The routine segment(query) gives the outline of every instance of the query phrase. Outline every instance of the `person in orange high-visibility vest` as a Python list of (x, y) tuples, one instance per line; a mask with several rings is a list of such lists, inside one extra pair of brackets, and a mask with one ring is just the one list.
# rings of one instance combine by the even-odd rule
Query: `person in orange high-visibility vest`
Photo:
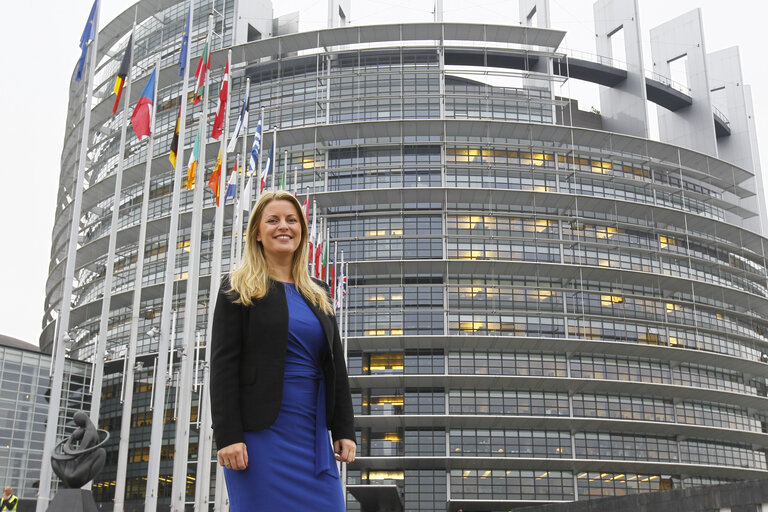
[(12, 512), (16, 512), (19, 500), (16, 496), (12, 494), (12, 487), (5, 487), (3, 495), (2, 500), (0, 500), (0, 512), (4, 512), (7, 511)]

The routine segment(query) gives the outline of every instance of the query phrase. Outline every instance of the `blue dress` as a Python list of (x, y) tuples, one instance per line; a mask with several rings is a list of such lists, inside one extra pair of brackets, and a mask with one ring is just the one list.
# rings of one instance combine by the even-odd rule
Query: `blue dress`
[(321, 362), (328, 349), (322, 326), (293, 284), (284, 283), (289, 315), (288, 337), (282, 400), (277, 420), (268, 429), (244, 433), (248, 456), (248, 468), (239, 472), (225, 467), (224, 471), (232, 512), (299, 512), (314, 511), (343, 512), (345, 508), (343, 492), (326, 424), (325, 391)]

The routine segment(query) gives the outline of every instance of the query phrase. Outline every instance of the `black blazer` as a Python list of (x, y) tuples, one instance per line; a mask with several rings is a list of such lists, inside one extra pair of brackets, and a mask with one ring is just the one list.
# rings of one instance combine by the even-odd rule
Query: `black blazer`
[[(248, 307), (235, 303), (236, 298), (226, 292), (231, 286), (225, 277), (220, 288), (215, 308), (212, 328), (210, 388), (211, 407), (214, 435), (219, 450), (233, 443), (244, 442), (243, 432), (262, 430), (273, 424), (277, 417), (282, 400), (283, 382), (288, 334), (288, 308), (283, 286), (273, 280), (266, 295)], [(322, 365), (326, 389), (326, 419), (334, 440), (343, 439), (355, 440), (354, 417), (347, 374), (336, 317), (324, 313), (310, 302), (306, 301), (319, 320), (325, 334), (329, 349)], [(315, 281), (327, 290), (327, 284)]]

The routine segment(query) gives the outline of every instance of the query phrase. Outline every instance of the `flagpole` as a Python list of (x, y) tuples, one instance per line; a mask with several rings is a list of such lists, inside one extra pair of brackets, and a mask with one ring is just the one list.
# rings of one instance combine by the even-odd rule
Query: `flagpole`
[[(262, 107), (260, 110), (260, 115), (259, 119), (262, 120), (262, 131), (258, 157), (257, 158), (257, 163), (256, 167), (254, 171), (259, 178), (259, 188), (258, 192), (257, 197), (260, 197), (261, 193), (263, 192), (261, 188), (261, 173), (263, 169), (263, 154), (264, 138), (265, 132), (264, 127), (266, 124), (264, 121), (264, 115), (265, 109)], [(249, 211), (250, 209), (250, 198), (249, 200)], [(266, 189), (266, 182), (265, 187)]]
[[(240, 188), (240, 201), (236, 202), (236, 210), (235, 214), (237, 219), (236, 244), (235, 248), (236, 252), (236, 258), (231, 261), (231, 266), (234, 271), (235, 264), (239, 264), (242, 253), (243, 219), (244, 217), (242, 201), (246, 200), (243, 196), (243, 192), (246, 184), (247, 164), (246, 156), (247, 146), (247, 137), (248, 127), (246, 123), (241, 129), (243, 130), (242, 139), (242, 152), (243, 172), (240, 178), (241, 183)], [(249, 98), (250, 84), (250, 77), (246, 81), (246, 98)], [(250, 205), (250, 197), (247, 199), (249, 207)], [(236, 234), (233, 229), (233, 236)]]
[[(347, 309), (345, 301), (346, 295), (343, 290), (344, 286), (342, 281), (342, 293), (338, 293), (340, 302), (340, 307), (339, 316), (341, 320), (340, 332), (342, 337), (342, 345), (344, 357), (344, 363), (348, 372), (348, 348), (347, 331), (346, 331), (348, 322), (346, 317)], [(341, 477), (343, 493), (345, 504), (347, 497), (347, 485), (348, 469), (347, 464), (343, 464)], [(342, 248), (341, 253), (341, 276), (336, 279), (343, 279), (347, 276), (347, 272), (344, 269), (344, 252)]]
[[(293, 193), (295, 197), (298, 197), (298, 165), (294, 170), (294, 182)], [(286, 151), (286, 162), (287, 162), (287, 149)], [(286, 167), (287, 167), (287, 163), (286, 163)]]
[(275, 151), (276, 149), (277, 132), (277, 128), (274, 126), (273, 131), (272, 148), (271, 152), (272, 156), (272, 160), (270, 163), (271, 168), (272, 168), (271, 189), (273, 192), (275, 189), (275, 177), (277, 168), (276, 163), (277, 155)]
[(134, 375), (135, 364), (138, 341), (138, 330), (141, 302), (141, 290), (143, 278), (146, 236), (154, 143), (155, 123), (160, 60), (159, 56), (154, 67), (154, 85), (152, 111), (146, 161), (138, 240), (135, 281), (136, 285), (133, 295), (129, 340), (124, 359), (126, 363), (122, 384), (123, 391), (122, 412), (119, 442), (118, 458), (114, 505), (114, 512), (122, 512), (124, 506), (132, 411)]
[(89, 68), (84, 106), (83, 126), (77, 171), (74, 183), (74, 196), (71, 206), (72, 213), (64, 279), (62, 285), (60, 325), (59, 331), (52, 343), (58, 347), (54, 364), (54, 373), (50, 393), (43, 453), (37, 504), (37, 512), (43, 512), (50, 500), (51, 472), (50, 457), (56, 444), (65, 358), (64, 339), (68, 335), (77, 247), (82, 206), (83, 186), (85, 179), (85, 169), (88, 145), (90, 138), (90, 125), (94, 77), (97, 60), (99, 16), (101, 5), (97, 0), (94, 20), (94, 37), (91, 43), (93, 50), (90, 54)]
[(317, 236), (316, 223), (316, 213), (317, 208), (316, 204), (316, 200), (313, 200), (312, 207), (313, 212), (312, 217), (312, 236), (315, 238), (312, 241), (312, 254), (310, 255), (311, 259), (311, 274), (314, 278), (315, 272), (315, 259), (314, 254), (316, 251)]
[[(202, 113), (199, 124), (201, 142), (199, 149), (198, 170), (195, 174), (195, 184), (191, 224), (188, 276), (186, 283), (185, 318), (182, 338), (184, 355), (181, 359), (179, 405), (176, 424), (175, 451), (173, 462), (173, 477), (171, 503), (171, 512), (185, 512), (189, 440), (191, 432), (190, 418), (192, 398), (192, 378), (197, 379), (197, 375), (193, 375), (194, 349), (196, 338), (202, 222), (202, 204), (205, 185), (206, 139), (208, 108), (208, 94), (210, 73), (207, 73), (204, 81)], [(208, 55), (201, 58), (209, 59), (213, 25), (213, 15), (209, 13), (207, 35)], [(201, 73), (205, 72), (207, 64), (204, 60)], [(198, 464), (201, 456), (208, 457), (198, 452)]]
[[(222, 246), (224, 219), (224, 200), (226, 185), (227, 154), (226, 149), (229, 130), (230, 102), (230, 89), (228, 85), (225, 110), (224, 127), (219, 149), (221, 156), (221, 163), (218, 194), (219, 202), (216, 208), (214, 227), (213, 255), (210, 276), (205, 341), (205, 357), (203, 366), (204, 378), (200, 399), (202, 413), (201, 426), (199, 433), (199, 442), (195, 508), (196, 512), (208, 511), (211, 467), (210, 456), (212, 441), (211, 405), (208, 390), (210, 371), (211, 339), (214, 308), (219, 290), (221, 274)], [(228, 50), (226, 70), (231, 60), (232, 51)], [(217, 475), (219, 466), (217, 463)]]
[[(165, 269), (160, 334), (158, 349), (158, 360), (153, 391), (154, 395), (153, 402), (152, 421), (146, 495), (144, 512), (156, 512), (159, 484), (160, 461), (164, 423), (165, 402), (168, 379), (166, 371), (169, 350), (175, 350), (175, 330), (171, 330), (175, 315), (173, 309), (173, 296), (175, 280), (175, 267), (177, 248), (179, 211), (185, 139), (188, 85), (188, 72), (190, 61), (189, 45), (187, 45), (184, 72), (182, 83), (179, 128), (179, 142), (174, 171), (173, 187), (168, 235), (166, 246), (166, 264)], [(187, 37), (191, 34), (194, 9), (192, 0), (189, 0)]]
[[(113, 198), (113, 208), (111, 216), (106, 268), (105, 272), (102, 299), (102, 304), (98, 335), (93, 362), (94, 368), (93, 379), (91, 383), (91, 398), (90, 419), (94, 425), (99, 425), (99, 420), (106, 346), (111, 303), (114, 267), (114, 259), (119, 219), (120, 202), (124, 169), (124, 157), (129, 115), (128, 110), (131, 95), (133, 59), (134, 36), (137, 20), (137, 6), (134, 15), (134, 20), (130, 39), (130, 46), (125, 50), (129, 52), (129, 64), (125, 87), (125, 99), (123, 105), (118, 161)], [(85, 485), (85, 489), (91, 489), (92, 481)]]

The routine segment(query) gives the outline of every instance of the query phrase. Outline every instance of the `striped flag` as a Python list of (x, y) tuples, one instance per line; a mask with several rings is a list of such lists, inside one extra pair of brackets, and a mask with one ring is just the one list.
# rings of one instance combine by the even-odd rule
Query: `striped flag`
[(235, 148), (237, 140), (240, 134), (241, 129), (245, 126), (247, 131), (249, 108), (249, 90), (247, 89), (239, 117), (235, 127), (234, 131), (227, 147), (227, 153), (233, 152)]
[(214, 139), (218, 139), (223, 132), (224, 119), (226, 112), (226, 106), (228, 98), (229, 80), (229, 59), (228, 59), (225, 66), (224, 74), (219, 94), (217, 112), (214, 120), (211, 137)]
[(260, 115), (257, 125), (253, 140), (249, 162), (249, 172), (252, 173), (256, 172), (257, 166), (258, 158), (261, 147), (262, 129), (262, 119)]
[(213, 171), (209, 180), (208, 184), (215, 196), (217, 206), (219, 205), (220, 193), (220, 185), (222, 162), (222, 156), (221, 149), (219, 149), (218, 155), (215, 167)]
[(195, 73), (195, 77), (197, 78), (197, 83), (194, 94), (194, 105), (196, 105), (202, 100), (205, 82), (206, 73), (210, 68), (210, 61), (209, 42), (207, 39)]
[(131, 123), (135, 133), (140, 140), (145, 135), (151, 135), (152, 113), (152, 106), (154, 102), (155, 80), (155, 70), (153, 70), (134, 109), (131, 118)]
[(263, 192), (266, 186), (266, 182), (269, 175), (272, 171), (273, 165), (273, 152), (272, 147), (268, 154), (266, 163), (260, 174), (260, 184), (259, 195)]
[(195, 185), (196, 173), (196, 169), (198, 164), (199, 148), (199, 130), (198, 130), (192, 150), (190, 155), (190, 159), (188, 163), (187, 172), (187, 181), (186, 188), (190, 190), (194, 189)]
[(116, 80), (113, 90), (116, 96), (112, 111), (113, 115), (116, 114), (123, 90), (125, 82), (130, 70), (132, 47), (132, 40), (133, 34), (130, 35), (119, 69), (117, 73)]
[(230, 176), (225, 193), (225, 197), (224, 200), (226, 205), (229, 198), (234, 199), (236, 191), (236, 183), (238, 171), (238, 162), (239, 156), (236, 156), (235, 163)]
[(178, 150), (179, 140), (179, 135), (181, 116), (181, 108), (180, 106), (176, 122), (174, 135), (172, 139), (169, 155), (169, 159), (171, 163), (174, 168), (176, 167), (176, 163)]

